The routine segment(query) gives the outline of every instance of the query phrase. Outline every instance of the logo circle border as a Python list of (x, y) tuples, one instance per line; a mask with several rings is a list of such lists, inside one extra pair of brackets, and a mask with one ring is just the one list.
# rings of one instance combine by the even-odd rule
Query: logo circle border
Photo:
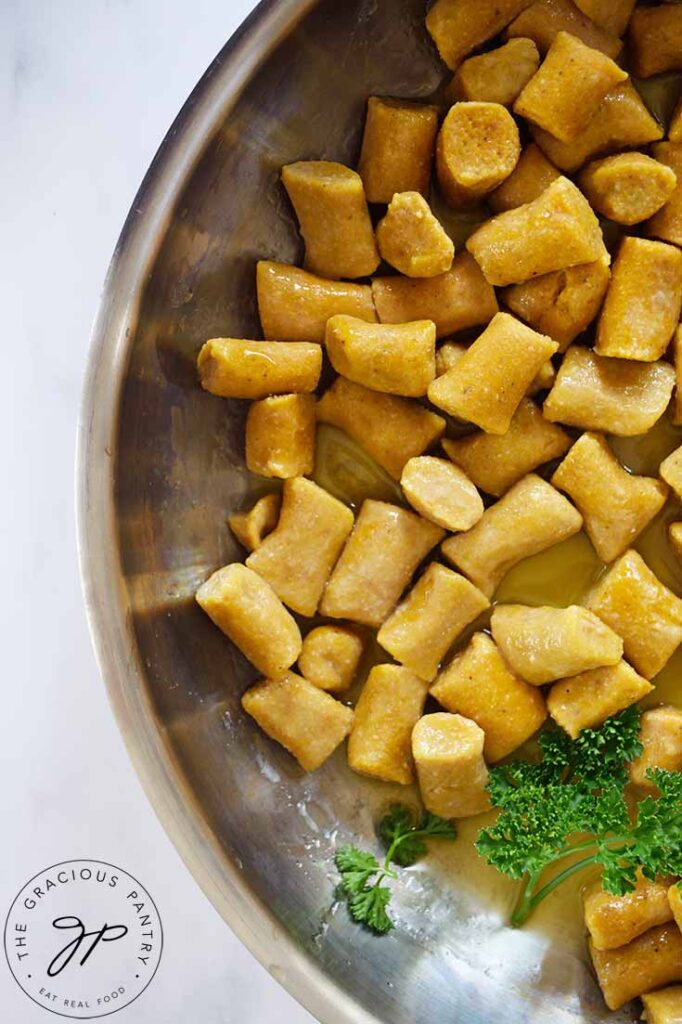
[[(3, 930), (3, 948), (8, 968), (16, 984), (24, 994), (28, 998), (36, 1005), (49, 1012), (66, 1019), (77, 1020), (94, 1020), (110, 1016), (130, 1006), (146, 991), (157, 972), (160, 964), (164, 946), (164, 933), (162, 920), (157, 906), (151, 894), (139, 880), (129, 872), (110, 862), (87, 857), (82, 858), (73, 858), (55, 863), (37, 872), (23, 884), (15, 896), (6, 915)], [(106, 867), (112, 868), (127, 875), (147, 894), (156, 914), (159, 923), (160, 933), (160, 947), (157, 961), (153, 971), (143, 988), (127, 1003), (101, 1014), (93, 1014), (87, 1017), (75, 1018), (69, 1014), (62, 1013), (39, 1001), (24, 988), (14, 971), (8, 954), (7, 941), (7, 932), (11, 915), (17, 901), (24, 890), (28, 886), (40, 876), (63, 866), (85, 862)]]

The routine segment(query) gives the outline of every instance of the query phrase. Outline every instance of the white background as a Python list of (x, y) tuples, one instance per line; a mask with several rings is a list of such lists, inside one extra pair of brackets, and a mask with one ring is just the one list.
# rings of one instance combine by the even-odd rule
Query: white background
[[(138, 1002), (109, 1019), (124, 1024), (301, 1024), (312, 1021), (240, 945), (201, 893), (161, 828), (133, 772), (108, 705), (87, 632), (76, 559), (74, 496), (74, 456), (77, 413), (91, 326), (110, 255), (135, 192), (167, 128), (204, 69), (254, 4), (241, 0), (0, 0), (0, 330), (2, 390), (0, 405), (0, 629), (3, 697), (0, 706), (0, 920), (16, 893), (35, 872), (63, 859), (89, 857), (111, 861), (133, 874), (152, 892), (165, 926), (165, 950), (157, 976)], [(0, 1018), (4, 1024), (47, 1024), (58, 1019), (31, 1003), (12, 980), (3, 957), (0, 966)]]

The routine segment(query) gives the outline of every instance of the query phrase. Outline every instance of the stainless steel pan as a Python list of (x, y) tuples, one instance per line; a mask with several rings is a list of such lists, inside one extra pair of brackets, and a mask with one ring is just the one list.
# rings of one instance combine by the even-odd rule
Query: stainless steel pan
[(198, 882), (234, 931), (284, 985), (323, 1023), (389, 1022), (395, 1024), (625, 1021), (628, 1015), (607, 1015), (585, 962), (577, 908), (549, 910), (535, 928), (513, 933), (502, 923), (514, 891), (468, 853), (474, 830), (466, 826), (452, 852), (437, 852), (423, 865), (404, 873), (395, 900), (398, 928), (382, 939), (361, 931), (334, 902), (333, 850), (351, 837), (371, 845), (376, 811), (403, 792), (351, 776), (340, 751), (320, 773), (307, 777), (239, 711), (239, 697), (255, 673), (194, 605), (193, 591), (212, 569), (241, 555), (225, 527), (225, 515), (241, 503), (250, 486), (242, 460), (243, 404), (210, 397), (198, 389), (193, 362), (202, 340), (217, 335), (252, 336), (257, 330), (253, 268), (257, 257), (299, 258), (299, 240), (277, 178), (282, 163), (302, 157), (356, 160), (367, 94), (429, 97), (444, 74), (423, 28), (424, 2), (412, 0), (265, 0), (215, 60), (182, 110), (144, 180), (114, 254), (94, 334), (80, 428), (80, 528), (82, 567), (92, 630), (114, 711), (152, 804)]

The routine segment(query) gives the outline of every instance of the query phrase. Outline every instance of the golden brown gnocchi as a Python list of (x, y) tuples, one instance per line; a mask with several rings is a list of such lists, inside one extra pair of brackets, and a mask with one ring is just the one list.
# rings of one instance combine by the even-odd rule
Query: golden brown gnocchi
[(322, 367), (322, 350), (318, 344), (299, 342), (290, 343), (233, 339), (211, 339), (204, 344), (198, 356), (198, 369), (202, 387), (211, 394), (226, 398), (263, 399), (272, 395), (313, 392), (318, 384)]
[(403, 398), (374, 391), (339, 376), (317, 403), (317, 420), (338, 427), (352, 437), (383, 467), (396, 479), (400, 479), (404, 466), (410, 458), (421, 454), (441, 436), (445, 428), (445, 420), (420, 405), (414, 404)]
[(505, 434), (497, 435), (479, 431), (458, 439), (443, 438), (442, 445), (449, 458), (464, 471), (476, 486), (486, 493), (498, 497), (529, 473), (543, 464), (560, 457), (570, 448), (572, 440), (564, 430), (545, 419), (537, 405), (526, 397), (520, 403)]
[(260, 260), (257, 265), (256, 279), (259, 316), (265, 337), (286, 341), (323, 342), (327, 320), (334, 314), (346, 314), (371, 322), (377, 321), (370, 285), (328, 280), (297, 267), (273, 261)]
[(669, 491), (661, 481), (629, 473), (620, 464), (602, 435), (586, 432), (574, 444), (552, 477), (552, 484), (570, 497), (583, 516), (585, 528), (600, 559), (605, 563), (610, 563), (625, 552), (663, 507)]
[(409, 397), (419, 397), (425, 395), (429, 385), (435, 379), (435, 353), (436, 331), (433, 321), (425, 320), (402, 324), (370, 324), (351, 316), (339, 315), (328, 319), (325, 336), (325, 347), (333, 368), (345, 378), (372, 390)]
[(489, 775), (483, 755), (485, 735), (476, 723), (461, 716), (444, 713), (434, 713), (423, 716), (416, 724), (412, 734), (412, 749), (422, 799), (427, 810), (446, 818), (462, 818), (478, 815), (490, 809), (490, 798), (486, 788)]
[(508, 571), (521, 560), (577, 533), (583, 524), (582, 516), (559, 492), (537, 475), (529, 474), (517, 483), (496, 503), (487, 509), (479, 523), (466, 533), (450, 537), (441, 546), (446, 559), (471, 579), (490, 598)]
[(567, 351), (552, 389), (544, 404), (543, 410), (545, 417), (551, 421), (583, 429), (628, 437), (646, 433), (663, 415), (669, 403), (675, 381), (675, 370), (666, 362), (639, 363), (629, 360), (602, 357), (590, 350), (574, 344)]
[(470, 101), (455, 103), (447, 114), (439, 133), (436, 150), (436, 167), (439, 184), (448, 203), (455, 208), (465, 208), (500, 185), (512, 172), (518, 161), (521, 149), (518, 128), (509, 111), (502, 104)]
[(369, 97), (367, 115), (359, 164), (359, 171), (368, 201), (374, 203), (389, 203), (395, 193), (413, 191), (426, 195), (428, 190), (438, 124), (437, 107), (381, 97)]
[(672, 422), (676, 425), (682, 425), (682, 327), (678, 326), (673, 337), (672, 351), (675, 369), (675, 391), (672, 405), (671, 414)]
[(664, 355), (679, 321), (682, 304), (682, 252), (673, 245), (627, 236), (622, 243), (612, 270), (612, 274), (598, 326), (595, 349), (599, 355), (649, 362), (653, 362)]
[(428, 690), (428, 683), (403, 666), (384, 664), (372, 668), (357, 703), (348, 745), (348, 764), (354, 771), (386, 781), (408, 786), (414, 779), (414, 764), (411, 747), (412, 732), (421, 717)]
[(682, 1019), (682, 986), (672, 986), (657, 991), (643, 994), (642, 999), (648, 1024), (679, 1024)]
[(647, 234), (651, 237), (677, 245), (682, 245), (682, 142), (678, 141), (660, 142), (652, 148), (653, 156), (657, 161), (670, 169), (675, 173), (677, 180), (677, 185), (665, 205), (651, 217), (646, 226)]
[(660, 466), (659, 470), (662, 480), (670, 486), (675, 493), (677, 497), (682, 499), (682, 445), (664, 459)]
[(486, 280), (479, 266), (469, 253), (463, 252), (457, 255), (450, 270), (434, 278), (418, 279), (396, 276), (373, 278), (372, 292), (379, 320), (383, 323), (399, 323), (427, 319), (434, 321), (439, 338), (473, 327), (487, 324), (499, 310), (494, 289)]
[(384, 623), (377, 636), (378, 643), (393, 657), (421, 677), (431, 682), (435, 679), (441, 662), (453, 643), (470, 624), (489, 607), (489, 602), (483, 593), (465, 578), (440, 564), (432, 562), (412, 589)]
[(313, 473), (315, 458), (316, 424), (315, 397), (309, 394), (292, 394), (270, 397), (252, 403), (247, 416), (245, 435), (245, 459), (248, 470), (262, 476), (286, 479)]
[(498, 213), (517, 208), (538, 198), (553, 181), (562, 176), (560, 172), (544, 155), (535, 143), (530, 143), (523, 150), (516, 166), (509, 177), (487, 197), (487, 201), (494, 212)]
[(347, 626), (326, 624), (312, 629), (304, 638), (298, 664), (302, 675), (315, 686), (330, 693), (339, 693), (348, 690), (353, 683), (363, 654), (364, 647), (363, 640), (355, 630)]
[(588, 609), (578, 606), (559, 608), (501, 604), (496, 606), (491, 619), (492, 635), (505, 660), (513, 672), (528, 683), (539, 686), (605, 666), (617, 665), (623, 654), (623, 640)]
[(545, 335), (541, 335), (506, 313), (498, 313), (486, 329), (450, 370), (433, 381), (428, 388), (428, 396), (431, 402), (452, 416), (474, 423), (488, 433), (506, 434), (516, 410), (541, 367), (557, 350), (558, 344)]
[(238, 562), (217, 570), (198, 590), (196, 596), (197, 602), (213, 621), (263, 674), (270, 678), (280, 679), (299, 656), (302, 643), (299, 627), (269, 584), (254, 571)]
[(426, 17), (426, 27), (433, 39), (443, 60), (450, 68), (455, 69), (466, 55), (496, 35), (528, 5), (528, 0), (479, 0), (474, 9), (467, 0), (436, 0)]
[(452, 532), (466, 531), (476, 524), (484, 514), (483, 502), (475, 487), (463, 471), (450, 461), (430, 456), (421, 456), (408, 460), (401, 476), (401, 486), (404, 494), (412, 507), (423, 517)]
[(673, 4), (663, 4), (646, 7), (640, 6), (633, 12), (629, 25), (628, 41), (633, 72), (641, 78), (645, 78), (667, 71), (682, 70), (682, 11)]
[(679, 929), (682, 924), (682, 891), (678, 882), (670, 887), (668, 891), (668, 896), (669, 906), (673, 916), (674, 921)]
[(615, 1011), (634, 998), (671, 983), (682, 981), (682, 933), (675, 924), (666, 924), (649, 930), (628, 944), (613, 950), (598, 950), (591, 944), (590, 949), (594, 966), (607, 1006)]
[(546, 54), (560, 31), (570, 33), (588, 46), (597, 49), (613, 59), (618, 55), (623, 44), (616, 34), (601, 27), (585, 14), (580, 4), (575, 4), (570, 0), (537, 0), (537, 2), (525, 5), (525, 8), (506, 29), (505, 37), (527, 36), (534, 40), (542, 54)]
[(556, 138), (569, 144), (587, 127), (607, 93), (613, 88), (627, 79), (628, 75), (614, 61), (598, 50), (588, 46), (570, 32), (558, 31), (541, 66), (525, 87), (514, 104), (514, 112), (548, 131)]
[(228, 517), (228, 523), (231, 530), (241, 545), (249, 552), (256, 550), (267, 536), (275, 527), (279, 518), (281, 503), (281, 496), (277, 493), (269, 493), (258, 499), (251, 509), (245, 512), (236, 513)]
[(382, 258), (406, 276), (414, 278), (431, 278), (445, 273), (451, 269), (454, 256), (454, 244), (441, 224), (433, 214), (429, 205), (418, 192), (400, 192), (392, 197), (386, 214), (377, 226), (376, 233), (377, 242)]
[(475, 230), (466, 243), (467, 250), (474, 256), (487, 280), (496, 287), (522, 282), (538, 276), (580, 264), (590, 263), (603, 257), (605, 252), (601, 229), (594, 213), (582, 194), (568, 178), (560, 177), (550, 184), (538, 198), (524, 205), (497, 215)]
[(324, 763), (349, 733), (353, 719), (353, 711), (293, 672), (287, 672), (284, 676), (274, 679), (267, 679), (250, 688), (242, 697), (242, 707), (271, 738), (286, 748), (296, 759), (305, 771), (314, 771)]
[(468, 58), (459, 66), (447, 91), (447, 98), (454, 102), (460, 100), (498, 103), (508, 107), (512, 105), (524, 87), (539, 67), (540, 60), (536, 44), (530, 39), (516, 38), (484, 54)]
[(486, 760), (493, 762), (499, 761), (520, 746), (538, 730), (548, 715), (544, 698), (539, 689), (530, 685), (511, 672), (494, 642), (487, 634), (479, 632), (474, 635), (468, 646), (441, 671), (431, 689), (432, 696), (449, 711), (473, 720), (485, 733), (484, 752)]
[(610, 717), (644, 698), (654, 689), (651, 683), (637, 672), (626, 662), (622, 660), (615, 665), (593, 669), (554, 683), (547, 697), (548, 714), (575, 740), (583, 729), (597, 727)]
[(671, 168), (643, 153), (633, 152), (619, 154), (591, 162), (579, 173), (578, 182), (593, 208), (606, 217), (623, 225), (629, 226), (642, 222), (657, 212), (672, 196), (677, 184), (677, 176)]
[(644, 560), (635, 550), (628, 550), (596, 584), (587, 600), (587, 606), (624, 639), (625, 656), (642, 675), (651, 680), (662, 669), (682, 641), (682, 601), (656, 577)]
[(658, 791), (654, 782), (648, 778), (649, 769), (660, 768), (670, 771), (682, 771), (682, 709), (669, 706), (662, 706), (648, 710), (642, 715), (641, 726), (641, 740), (643, 748), (642, 753), (630, 764), (630, 779), (634, 785), (656, 795)]
[(353, 514), (344, 504), (313, 482), (303, 477), (288, 479), (284, 484), (281, 510), (277, 526), (246, 559), (246, 565), (267, 581), (285, 605), (300, 614), (310, 616), (315, 614), (326, 584), (354, 524)]
[(598, 260), (536, 277), (528, 281), (504, 288), (501, 293), (502, 302), (517, 316), (539, 332), (549, 336), (558, 343), (560, 352), (565, 351), (578, 335), (587, 329), (599, 312), (611, 278), (609, 260), (605, 255)]
[[(661, 139), (664, 134), (659, 124), (649, 111), (632, 82), (628, 80), (609, 91), (580, 137), (569, 143), (563, 142), (539, 127), (533, 127), (532, 134), (535, 142), (551, 162), (565, 172), (570, 174), (577, 170), (588, 160), (599, 155), (617, 152), (624, 149), (637, 148)], [(654, 150), (655, 159), (660, 158)]]
[(622, 36), (627, 26), (635, 6), (636, 0), (576, 0), (576, 6), (599, 27), (617, 36)]
[(668, 896), (668, 886), (665, 882), (647, 880), (639, 871), (635, 889), (623, 896), (616, 896), (604, 890), (600, 880), (595, 881), (586, 890), (583, 896), (585, 923), (595, 949), (606, 950), (624, 946), (652, 928), (666, 923), (674, 919)]
[(346, 619), (373, 627), (381, 626), (393, 609), (420, 562), (443, 537), (444, 531), (434, 524), (400, 507), (379, 501), (367, 500), (363, 504), (350, 537), (326, 586), (320, 606), (321, 613), (328, 617)]
[(362, 179), (358, 173), (339, 163), (327, 161), (300, 161), (283, 167), (282, 180), (294, 208), (305, 245), (305, 269), (326, 278), (358, 278), (373, 274), (380, 262)]

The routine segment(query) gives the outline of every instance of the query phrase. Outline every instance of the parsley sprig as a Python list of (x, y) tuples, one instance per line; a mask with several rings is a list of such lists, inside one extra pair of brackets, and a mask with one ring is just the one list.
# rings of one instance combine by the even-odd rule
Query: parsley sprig
[[(682, 773), (653, 769), (648, 775), (658, 788), (661, 797), (645, 796), (630, 815), (625, 793), (628, 763), (641, 753), (639, 710), (632, 708), (606, 721), (600, 728), (583, 730), (574, 742), (559, 728), (549, 727), (539, 737), (541, 759), (536, 763), (517, 761), (492, 769), (489, 786), (492, 803), (502, 811), (494, 825), (481, 831), (476, 846), (487, 862), (512, 879), (523, 879), (523, 887), (511, 919), (512, 925), (521, 926), (540, 903), (566, 879), (592, 865), (601, 865), (604, 889), (619, 896), (635, 888), (637, 869), (653, 881), (659, 874), (682, 876)], [(557, 866), (561, 869), (549, 881), (541, 884), (546, 869)], [(561, 868), (562, 860), (585, 855)]]
[(393, 922), (387, 911), (392, 889), (384, 882), (398, 878), (391, 864), (406, 868), (417, 862), (427, 851), (426, 840), (435, 838), (453, 841), (456, 837), (456, 830), (451, 822), (427, 812), (418, 819), (410, 807), (395, 804), (379, 822), (378, 835), (387, 852), (382, 863), (371, 853), (350, 845), (343, 846), (336, 854), (335, 863), (341, 875), (340, 889), (346, 898), (351, 918), (377, 934), (385, 934), (393, 928)]

